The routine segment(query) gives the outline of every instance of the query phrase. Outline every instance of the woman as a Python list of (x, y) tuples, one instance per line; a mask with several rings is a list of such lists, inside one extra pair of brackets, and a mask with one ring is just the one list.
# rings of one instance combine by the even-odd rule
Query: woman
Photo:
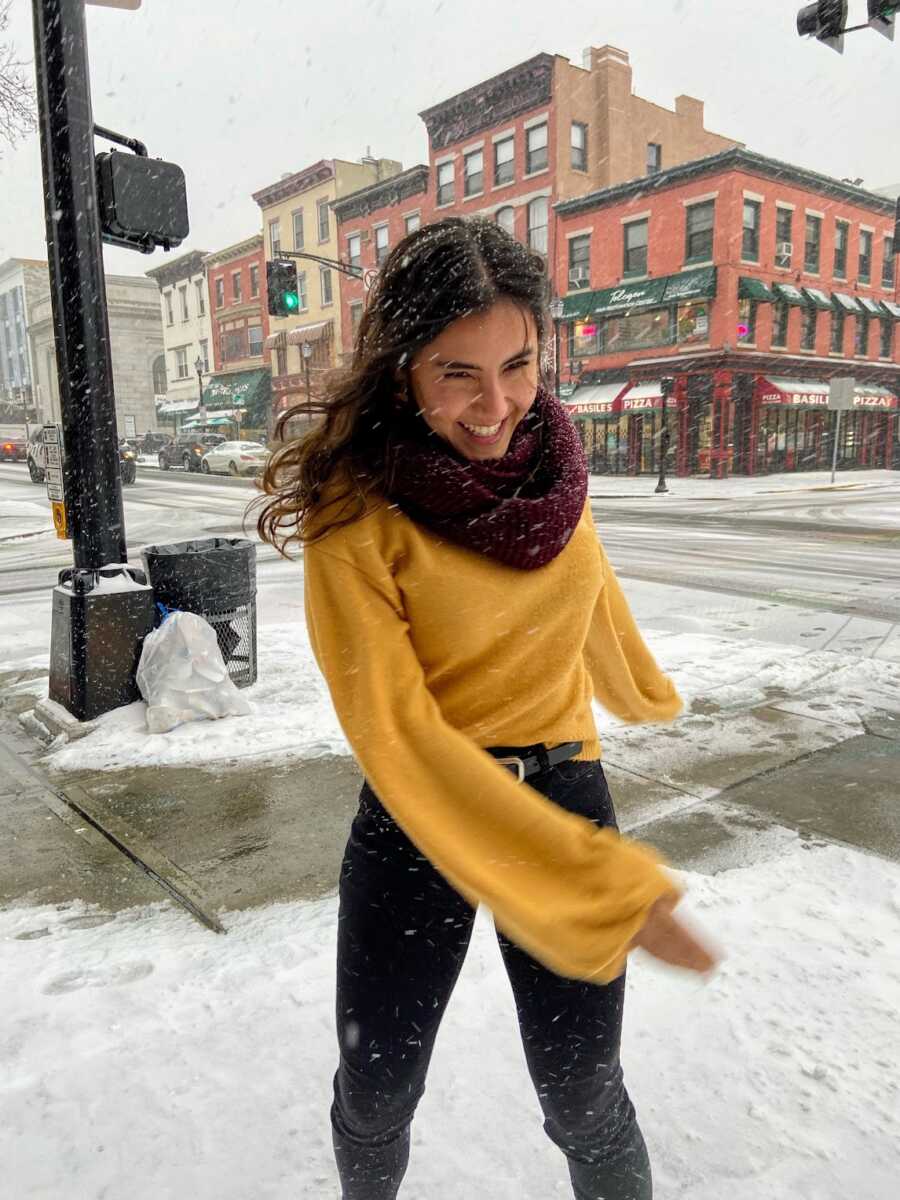
[(618, 1065), (626, 954), (635, 944), (686, 968), (707, 970), (712, 957), (671, 914), (680, 893), (648, 848), (618, 838), (591, 710), (592, 696), (625, 721), (670, 720), (681, 701), (644, 646), (592, 526), (584, 454), (563, 406), (539, 384), (547, 283), (542, 262), (490, 221), (450, 218), (411, 233), (390, 255), (368, 300), (349, 373), (331, 387), (322, 425), (274, 455), (265, 476), (261, 535), (283, 549), (293, 539), (304, 545), (306, 606), (311, 643), (365, 781), (340, 875), (337, 1017), (340, 1053), (331, 1118), (344, 1200), (394, 1200), (407, 1166), (410, 1126), (439, 1026), (466, 952), (477, 903), (491, 907), (514, 995), (528, 1065), (545, 1117), (545, 1130), (566, 1156), (577, 1200), (648, 1200), (652, 1193), (648, 1156)]

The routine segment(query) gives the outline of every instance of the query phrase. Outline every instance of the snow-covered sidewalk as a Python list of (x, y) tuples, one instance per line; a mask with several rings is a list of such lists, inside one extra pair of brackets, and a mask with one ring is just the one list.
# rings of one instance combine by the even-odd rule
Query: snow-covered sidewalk
[[(900, 498), (900, 471), (869, 470), (865, 471), (838, 471), (833, 486), (830, 471), (774, 474), (751, 477), (731, 476), (723, 481), (704, 477), (667, 476), (668, 496), (679, 499), (739, 499), (754, 495), (766, 495), (833, 488), (836, 492), (888, 485), (895, 487)], [(650, 476), (614, 475), (590, 475), (589, 480), (589, 496), (599, 498), (605, 496), (644, 498), (665, 502), (666, 496), (655, 496), (656, 479)]]

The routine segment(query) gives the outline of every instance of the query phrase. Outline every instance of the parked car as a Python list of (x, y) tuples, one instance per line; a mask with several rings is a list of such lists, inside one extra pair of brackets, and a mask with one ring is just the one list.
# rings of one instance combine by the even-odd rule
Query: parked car
[(27, 460), (27, 441), (24, 435), (14, 435), (0, 440), (0, 461), (9, 462), (21, 462)]
[(172, 439), (167, 435), (151, 431), (147, 431), (141, 437), (137, 438), (136, 443), (139, 452), (144, 455), (149, 455), (156, 454)]
[(159, 469), (167, 470), (174, 466), (181, 466), (187, 471), (196, 471), (200, 469), (201, 460), (206, 451), (223, 443), (225, 439), (222, 434), (186, 434), (170, 440), (158, 452)]
[(244, 475), (255, 475), (263, 469), (269, 456), (269, 451), (260, 442), (242, 441), (223, 442), (207, 451), (201, 459), (200, 470), (205, 473), (227, 473), (233, 476)]

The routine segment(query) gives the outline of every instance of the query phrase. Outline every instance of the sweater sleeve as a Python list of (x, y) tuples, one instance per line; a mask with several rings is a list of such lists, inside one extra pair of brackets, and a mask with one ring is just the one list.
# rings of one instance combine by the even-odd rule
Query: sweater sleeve
[(672, 680), (661, 671), (640, 634), (616, 576), (601, 545), (603, 568), (603, 583), (598, 596), (584, 651), (584, 658), (593, 683), (594, 695), (601, 705), (621, 720), (631, 723), (672, 721), (684, 707)]
[(352, 751), (375, 793), (409, 838), (452, 885), (473, 904), (483, 902), (492, 910), (496, 923), (513, 940), (560, 975), (606, 982), (620, 975), (629, 945), (656, 899), (679, 891), (651, 850), (567, 812), (515, 777), (445, 719), (427, 684), (411, 639), (398, 588), (387, 569), (377, 579), (348, 559), (312, 544), (305, 549), (305, 600), (310, 641)]

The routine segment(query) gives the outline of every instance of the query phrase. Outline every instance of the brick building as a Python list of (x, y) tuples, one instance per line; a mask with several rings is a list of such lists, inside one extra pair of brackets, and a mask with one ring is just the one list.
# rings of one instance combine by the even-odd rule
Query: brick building
[(851, 374), (858, 384), (854, 409), (843, 422), (838, 452), (841, 466), (900, 466), (897, 438), (900, 373), (896, 329), (900, 316), (893, 242), (894, 206), (889, 198), (738, 148), (558, 204), (560, 250), (553, 267), (558, 294), (565, 296), (560, 373), (563, 391), (580, 426), (594, 472), (656, 471), (659, 464), (663, 377), (674, 379), (674, 395), (667, 405), (673, 464), (679, 472), (744, 473), (821, 468), (831, 462), (833, 416), (827, 409), (828, 379)]

